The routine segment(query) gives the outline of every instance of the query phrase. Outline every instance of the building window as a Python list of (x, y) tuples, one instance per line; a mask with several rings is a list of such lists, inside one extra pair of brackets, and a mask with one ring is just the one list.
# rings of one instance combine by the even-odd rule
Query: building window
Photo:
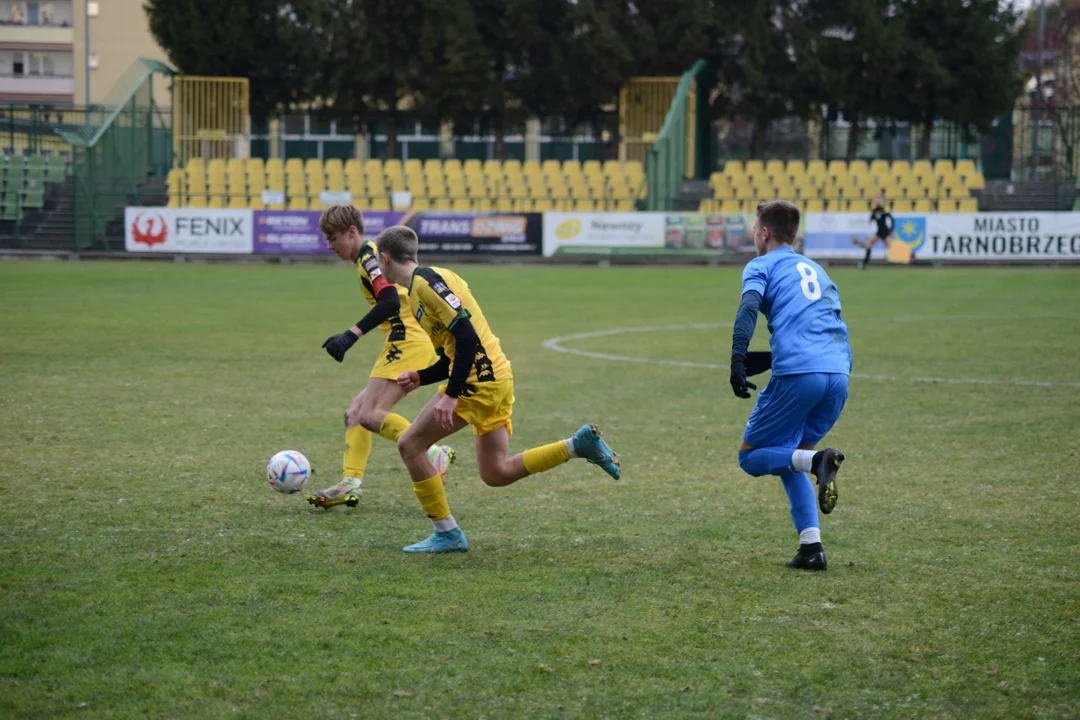
[(25, 55), (19, 51), (13, 54), (12, 74), (16, 76), (25, 75)]
[(88, 58), (88, 62), (90, 69), (97, 69), (99, 66), (100, 58), (99, 53), (95, 52), (91, 52)]
[(40, 3), (35, 2), (27, 3), (27, 23), (33, 25), (41, 24), (41, 8)]
[(87, 15), (92, 18), (97, 17), (99, 13), (99, 3), (97, 2), (91, 1), (87, 3)]

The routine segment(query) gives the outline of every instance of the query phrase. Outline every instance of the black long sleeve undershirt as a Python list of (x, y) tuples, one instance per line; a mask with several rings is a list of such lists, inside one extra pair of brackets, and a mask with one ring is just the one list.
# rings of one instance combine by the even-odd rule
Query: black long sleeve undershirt
[(428, 385), (448, 379), (450, 370), (450, 358), (439, 349), (439, 360), (433, 365), (418, 371), (420, 385)]
[(363, 334), (367, 334), (392, 317), (400, 312), (401, 305), (399, 295), (395, 285), (388, 285), (382, 289), (376, 299), (376, 304), (370, 308), (369, 312), (356, 324)]
[(735, 319), (733, 333), (732, 356), (746, 356), (748, 346), (756, 327), (757, 318), (762, 300), (762, 295), (755, 290), (752, 290), (743, 294), (741, 303)]
[(448, 330), (455, 336), (455, 355), (447, 386), (446, 395), (450, 397), (458, 397), (465, 387), (476, 357), (476, 353), (480, 343), (474, 327), (468, 317), (459, 317)]

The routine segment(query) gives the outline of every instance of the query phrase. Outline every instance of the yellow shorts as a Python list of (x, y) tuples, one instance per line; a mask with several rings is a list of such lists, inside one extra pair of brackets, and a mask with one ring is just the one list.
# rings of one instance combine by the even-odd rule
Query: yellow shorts
[(403, 341), (386, 343), (380, 352), (375, 362), (369, 377), (385, 379), (396, 381), (399, 375), (404, 372), (421, 370), (437, 363), (438, 358), (431, 343), (426, 341)]
[[(509, 435), (513, 433), (511, 418), (514, 399), (512, 378), (490, 382), (470, 383), (467, 390), (459, 396), (455, 413), (472, 426), (474, 435), (481, 436), (505, 426)], [(439, 388), (439, 393), (445, 395), (447, 385), (443, 384)]]

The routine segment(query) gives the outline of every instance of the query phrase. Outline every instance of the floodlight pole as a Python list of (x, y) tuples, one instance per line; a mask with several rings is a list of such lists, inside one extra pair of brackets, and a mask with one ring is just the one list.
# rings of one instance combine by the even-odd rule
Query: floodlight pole
[(1038, 21), (1037, 45), (1036, 91), (1039, 111), (1037, 116), (1034, 112), (1035, 108), (1030, 108), (1032, 120), (1032, 143), (1031, 180), (1037, 180), (1039, 144), (1039, 125), (1045, 104), (1042, 88), (1042, 74), (1045, 22), (1045, 0), (1041, 0)]

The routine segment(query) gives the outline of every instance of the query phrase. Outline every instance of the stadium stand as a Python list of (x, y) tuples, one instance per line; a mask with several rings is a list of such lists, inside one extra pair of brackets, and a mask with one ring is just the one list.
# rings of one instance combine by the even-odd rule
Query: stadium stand
[(258, 158), (243, 160), (191, 160), (185, 168), (173, 168), (167, 178), (167, 202), (169, 207), (196, 207), (263, 208), (263, 190), (284, 191), (286, 203), (269, 208), (320, 209), (326, 206), (321, 197), (323, 191), (351, 193), (353, 204), (362, 209), (390, 209), (393, 192), (408, 191), (412, 197), (412, 209), (524, 212), (563, 211), (632, 211), (648, 192), (642, 162), (556, 161), (480, 160), (376, 160), (327, 160), (273, 159), (265, 161)]
[(728, 161), (722, 170), (712, 173), (709, 180), (712, 197), (701, 200), (699, 210), (703, 212), (752, 212), (760, 198), (782, 198), (801, 204), (806, 211), (870, 212), (875, 197), (882, 194), (893, 211), (905, 212), (976, 212), (979, 203), (970, 193), (984, 189), (984, 179), (971, 160), (960, 160), (955, 165), (949, 160), (907, 162), (876, 160), (869, 164), (861, 160), (847, 162), (834, 160), (827, 164), (822, 161), (770, 161), (766, 164), (752, 160), (746, 162)]
[(2, 175), (2, 194), (0, 194), (0, 220), (7, 223), (20, 223), (27, 212), (43, 210), (45, 203), (46, 191), (50, 186), (64, 183), (71, 174), (71, 166), (67, 156), (54, 153), (47, 155), (36, 154), (32, 155), (15, 154), (3, 156), (0, 171)]

